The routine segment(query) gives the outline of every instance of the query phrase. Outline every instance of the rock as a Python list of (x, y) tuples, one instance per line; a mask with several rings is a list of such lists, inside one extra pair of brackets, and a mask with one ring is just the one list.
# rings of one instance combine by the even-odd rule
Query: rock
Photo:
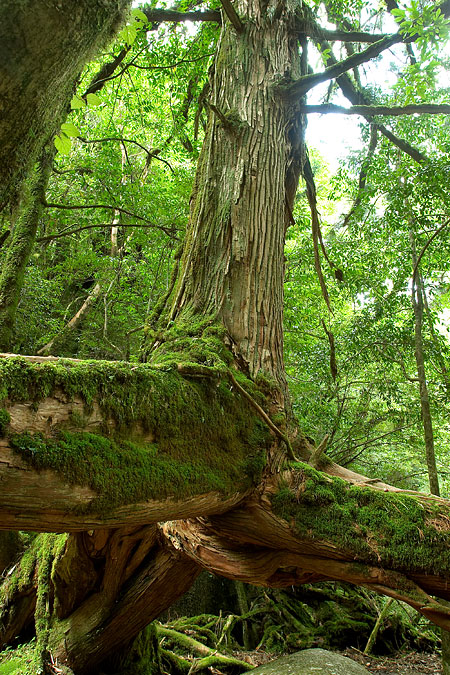
[(335, 653), (321, 649), (308, 649), (276, 659), (251, 671), (252, 675), (369, 675), (369, 671), (359, 664), (350, 659)]

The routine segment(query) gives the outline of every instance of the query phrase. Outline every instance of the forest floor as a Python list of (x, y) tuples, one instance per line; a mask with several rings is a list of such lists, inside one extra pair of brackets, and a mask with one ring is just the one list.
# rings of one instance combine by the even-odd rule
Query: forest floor
[[(368, 656), (357, 650), (351, 648), (339, 653), (365, 666), (370, 673), (377, 675), (442, 675), (441, 659), (439, 655), (431, 653), (417, 652), (410, 652), (387, 656)], [(246, 661), (256, 666), (261, 665), (277, 657), (272, 654), (268, 654), (264, 652), (245, 652), (241, 651), (232, 653), (235, 657)]]
[(363, 654), (357, 650), (352, 649), (348, 649), (341, 654), (352, 659), (365, 666), (369, 672), (378, 675), (441, 675), (442, 671), (440, 655), (428, 653), (409, 652), (401, 654), (386, 656), (368, 656)]

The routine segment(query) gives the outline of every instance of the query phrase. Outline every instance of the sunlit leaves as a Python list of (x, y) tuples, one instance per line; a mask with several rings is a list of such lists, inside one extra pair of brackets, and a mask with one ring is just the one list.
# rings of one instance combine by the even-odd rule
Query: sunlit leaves
[(77, 110), (82, 109), (86, 106), (86, 102), (80, 97), (76, 95), (74, 95), (71, 100), (71, 109), (73, 110)]
[(70, 138), (63, 133), (59, 134), (61, 135), (56, 135), (54, 139), (54, 144), (58, 152), (63, 155), (67, 155), (70, 154), (71, 148), (72, 146)]
[(87, 105), (90, 107), (96, 107), (102, 104), (102, 100), (97, 94), (93, 93), (88, 93), (86, 97)]
[(139, 30), (145, 27), (148, 22), (146, 15), (141, 10), (137, 9), (133, 9), (131, 12), (131, 21), (125, 25), (119, 33), (118, 38), (123, 41), (129, 46), (133, 45), (136, 39)]
[(61, 130), (66, 136), (71, 137), (77, 137), (79, 136), (79, 132), (77, 128), (73, 123), (68, 122), (61, 124)]

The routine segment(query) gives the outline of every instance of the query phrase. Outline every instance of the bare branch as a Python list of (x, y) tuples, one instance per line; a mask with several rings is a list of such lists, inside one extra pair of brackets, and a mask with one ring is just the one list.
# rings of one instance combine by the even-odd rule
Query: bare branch
[(314, 251), (314, 260), (316, 272), (318, 277), (321, 289), (322, 295), (330, 313), (332, 312), (329, 296), (320, 261), (319, 246), (319, 237), (320, 227), (319, 216), (317, 208), (317, 200), (316, 187), (308, 153), (305, 146), (304, 162), (303, 162), (302, 173), (306, 186), (307, 197), (311, 214), (311, 219), (312, 235)]
[(388, 36), (376, 42), (364, 50), (353, 55), (341, 61), (337, 61), (320, 73), (315, 73), (304, 76), (289, 84), (279, 87), (286, 95), (294, 97), (303, 96), (311, 89), (322, 82), (332, 79), (337, 78), (347, 71), (360, 65), (377, 56), (395, 44), (403, 41), (403, 36), (399, 33)]
[[(377, 130), (395, 145), (418, 163), (422, 163), (429, 160), (426, 156), (403, 139), (397, 136), (383, 125), (379, 123), (375, 123), (372, 116), (368, 115), (366, 117), (367, 121), (374, 124)], [(357, 87), (347, 73), (343, 73), (338, 79), (337, 82), (345, 97), (354, 105), (369, 105), (373, 104), (372, 97), (366, 92)], [(326, 50), (330, 49), (330, 44), (326, 41), (318, 41), (317, 46), (322, 52)], [(329, 61), (334, 64), (339, 64), (331, 52), (329, 57)]]
[(319, 26), (313, 26), (307, 21), (299, 26), (300, 32), (307, 35), (309, 37), (329, 40), (330, 42), (337, 41), (356, 43), (364, 43), (371, 44), (388, 37), (388, 34), (383, 33), (375, 34), (360, 31), (342, 30), (330, 30), (324, 29)]
[[(126, 209), (120, 207), (116, 205), (94, 204), (69, 205), (53, 203), (43, 202), (43, 205), (47, 208), (55, 208), (65, 210), (73, 210), (96, 209), (104, 209), (116, 211), (137, 219), (138, 220), (152, 227), (157, 227), (145, 218), (134, 213)], [(162, 226), (159, 226), (170, 236), (172, 236), (172, 232)]]
[(146, 152), (148, 157), (152, 160), (154, 158), (168, 166), (170, 170), (174, 173), (174, 170), (168, 161), (158, 156), (160, 149), (154, 150), (148, 150), (145, 146), (138, 142), (134, 140), (120, 137), (113, 137), (98, 139), (86, 139), (82, 137), (78, 137), (78, 140), (86, 144), (90, 144), (107, 142), (116, 141), (123, 143), (131, 143), (139, 147)]
[(412, 278), (415, 280), (418, 268), (419, 265), (424, 254), (428, 247), (441, 231), (450, 224), (450, 219), (447, 219), (434, 233), (428, 240), (421, 250), (416, 262), (414, 266)]
[(322, 104), (320, 105), (305, 105), (301, 106), (300, 111), (306, 114), (316, 113), (325, 114), (336, 114), (359, 115), (365, 116), (371, 115), (396, 116), (418, 114), (450, 114), (450, 104), (412, 104), (404, 106), (363, 105), (355, 105), (348, 108), (332, 104)]
[(103, 88), (104, 85), (107, 80), (111, 79), (112, 74), (124, 59), (131, 47), (128, 46), (123, 48), (117, 56), (111, 61), (102, 66), (98, 72), (92, 79), (88, 87), (82, 96), (84, 98), (91, 93), (95, 93)]
[[(77, 233), (81, 231), (90, 229), (111, 228), (111, 223), (101, 223), (99, 224), (93, 224), (77, 227), (72, 229), (68, 228), (63, 229), (61, 232), (53, 233), (37, 238), (36, 242), (41, 243), (50, 241)], [(169, 236), (175, 239), (179, 238), (174, 234), (175, 228), (171, 230), (170, 226), (165, 226), (148, 223), (121, 223), (120, 228), (134, 228), (155, 229), (159, 229)]]
[(180, 65), (187, 63), (194, 63), (205, 59), (214, 56), (214, 52), (209, 52), (203, 55), (189, 59), (182, 59), (178, 61), (168, 65), (163, 66), (157, 65), (148, 65), (146, 66), (132, 62), (128, 64), (129, 68), (131, 66), (139, 69), (146, 70), (163, 70), (172, 69)]

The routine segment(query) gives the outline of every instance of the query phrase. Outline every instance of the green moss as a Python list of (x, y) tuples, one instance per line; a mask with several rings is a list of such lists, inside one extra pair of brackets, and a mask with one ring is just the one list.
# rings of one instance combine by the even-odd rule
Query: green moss
[(35, 641), (33, 640), (28, 644), (18, 646), (15, 650), (8, 648), (0, 653), (0, 675), (35, 675), (36, 671), (34, 667), (34, 657)]
[(37, 673), (42, 668), (47, 656), (47, 647), (50, 634), (52, 613), (50, 609), (51, 577), (54, 566), (64, 548), (68, 535), (62, 534), (45, 533), (38, 536), (35, 542), (39, 545), (37, 560), (37, 584), (36, 607), (34, 616), (35, 620), (36, 638), (35, 660), (37, 668)]
[(153, 335), (153, 339), (161, 344), (150, 355), (150, 362), (162, 366), (184, 364), (205, 366), (212, 369), (211, 374), (223, 374), (234, 359), (231, 353), (224, 345), (225, 329), (210, 317), (194, 316), (187, 311), (183, 316), (159, 334)]
[(7, 410), (3, 408), (0, 408), (0, 436), (4, 436), (8, 425), (10, 422), (10, 416)]
[(36, 607), (34, 616), (35, 620), (36, 639), (27, 651), (26, 666), (17, 672), (24, 673), (32, 673), (43, 672), (43, 665), (47, 652), (47, 645), (51, 627), (51, 576), (54, 565), (64, 548), (68, 534), (40, 534), (34, 538), (29, 547), (22, 556), (20, 562), (15, 570), (3, 583), (0, 590), (0, 623), (3, 615), (9, 612), (11, 600), (17, 602), (16, 594), (26, 590), (32, 583), (36, 588)]
[(8, 603), (10, 598), (14, 596), (15, 592), (23, 590), (30, 580), (34, 570), (36, 559), (36, 552), (31, 547), (23, 555), (19, 566), (5, 579), (0, 587), (0, 619), (5, 608)]
[[(30, 401), (37, 409), (42, 400), (60, 392), (69, 400), (80, 399), (84, 402), (84, 411), (77, 410), (48, 437), (26, 433), (10, 436), (11, 446), (28, 462), (38, 469), (55, 469), (70, 483), (90, 486), (99, 494), (90, 508), (103, 511), (110, 507), (151, 499), (162, 499), (173, 495), (181, 498), (216, 489), (226, 494), (249, 488), (260, 480), (265, 461), (265, 450), (270, 442), (270, 432), (249, 403), (233, 387), (228, 375), (233, 356), (225, 345), (226, 330), (212, 317), (197, 316), (187, 312), (155, 338), (159, 347), (151, 354), (152, 363), (134, 365), (125, 362), (75, 361), (65, 360), (33, 363), (20, 356), (0, 361), (0, 401)], [(234, 376), (260, 405), (266, 406), (266, 395), (261, 388), (237, 371)], [(102, 421), (92, 433), (84, 433), (95, 403), (99, 407)], [(267, 378), (260, 382), (268, 392), (273, 390)], [(3, 430), (8, 424), (5, 411)], [(2, 430), (2, 418), (0, 414), (0, 434)]]
[(142, 631), (137, 636), (132, 643), (122, 650), (111, 655), (105, 663), (108, 672), (120, 673), (120, 675), (161, 675), (161, 668), (159, 648), (159, 643), (156, 625), (152, 622)]
[(139, 444), (125, 440), (115, 440), (90, 433), (59, 432), (56, 438), (46, 439), (40, 435), (20, 434), (10, 437), (10, 445), (27, 461), (39, 470), (49, 468), (60, 472), (69, 483), (89, 486), (100, 495), (89, 506), (89, 511), (100, 512), (125, 504), (166, 498), (170, 496), (181, 498), (210, 491), (229, 492), (249, 487), (259, 479), (265, 462), (263, 453), (257, 453), (242, 457), (240, 462), (235, 465), (229, 461), (224, 447), (224, 460), (220, 463), (208, 460), (206, 448), (205, 460), (187, 458), (183, 461), (160, 452), (156, 444)]
[(84, 400), (87, 415), (95, 400), (99, 405), (104, 422), (97, 434), (80, 432), (87, 420), (78, 414), (50, 438), (27, 433), (10, 435), (11, 446), (29, 463), (39, 469), (54, 469), (70, 482), (92, 487), (100, 495), (90, 507), (97, 510), (148, 499), (160, 499), (172, 495), (183, 497), (213, 490), (229, 493), (247, 488), (258, 481), (264, 464), (264, 450), (270, 439), (269, 431), (247, 402), (232, 390), (229, 382), (211, 378), (183, 377), (170, 366), (131, 365), (127, 363), (88, 361), (79, 363), (67, 361), (36, 363), (18, 357), (0, 362), (0, 398), (34, 401), (36, 405), (56, 390), (61, 391), (69, 398), (80, 397)]
[(399, 571), (443, 574), (450, 571), (449, 528), (436, 526), (434, 518), (443, 518), (442, 523), (449, 514), (442, 516), (443, 504), (436, 505), (432, 502), (426, 504), (409, 495), (391, 492), (387, 493), (368, 488), (352, 485), (341, 479), (324, 475), (307, 465), (295, 464), (298, 472), (295, 488), (284, 485), (272, 499), (275, 513), (292, 522), (299, 536), (309, 540), (324, 540), (335, 544), (361, 563), (394, 568)]

